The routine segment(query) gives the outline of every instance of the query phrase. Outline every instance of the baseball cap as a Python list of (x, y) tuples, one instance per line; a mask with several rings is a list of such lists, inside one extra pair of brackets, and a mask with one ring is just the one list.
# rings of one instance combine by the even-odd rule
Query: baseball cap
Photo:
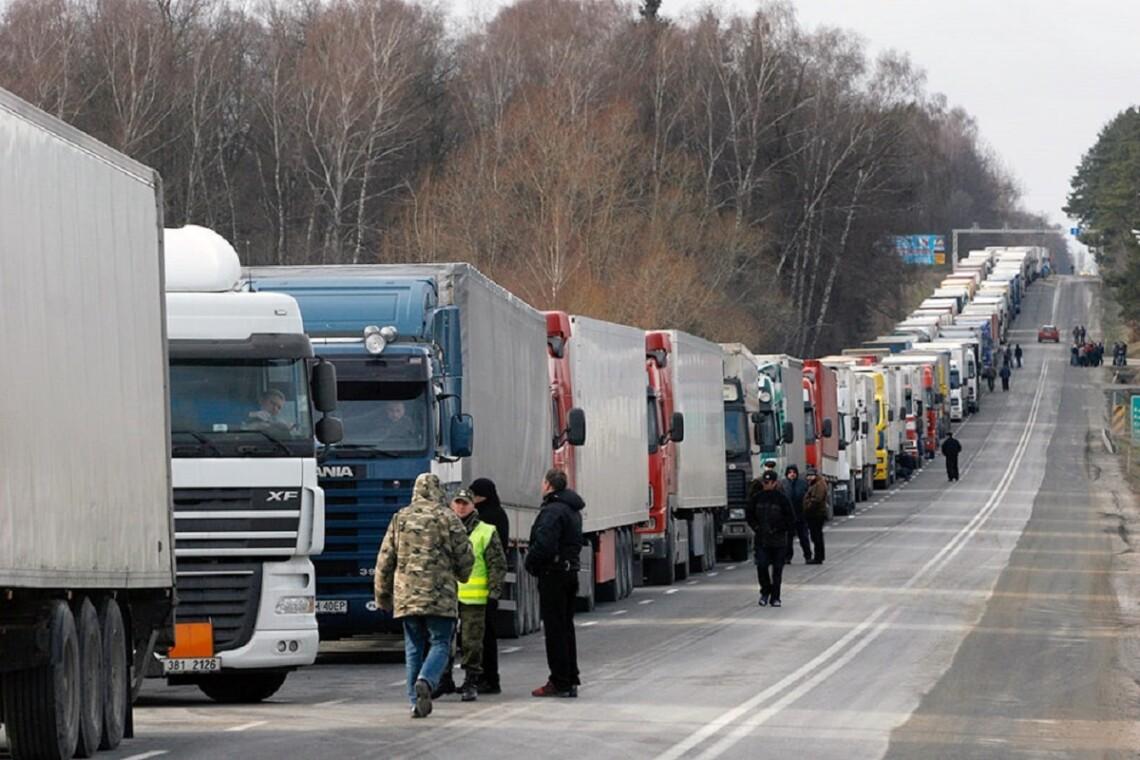
[(767, 470), (762, 474), (761, 479), (766, 482), (777, 481), (779, 480), (779, 476), (775, 471), (771, 470)]
[(451, 499), (454, 501), (465, 501), (470, 503), (474, 503), (474, 496), (470, 489), (464, 488), (460, 488)]

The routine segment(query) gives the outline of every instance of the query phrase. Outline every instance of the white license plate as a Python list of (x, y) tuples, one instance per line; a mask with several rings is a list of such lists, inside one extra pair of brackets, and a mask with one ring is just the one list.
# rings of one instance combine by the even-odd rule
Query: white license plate
[(163, 659), (163, 666), (164, 674), (214, 673), (221, 671), (221, 659), (216, 657), (208, 658), (195, 658)]
[(348, 600), (318, 600), (316, 603), (316, 612), (319, 614), (347, 614), (348, 610)]

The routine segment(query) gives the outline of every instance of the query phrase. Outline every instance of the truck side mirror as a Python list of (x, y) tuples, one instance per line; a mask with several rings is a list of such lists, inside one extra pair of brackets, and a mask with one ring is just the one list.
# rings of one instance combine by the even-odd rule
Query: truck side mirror
[(890, 422), (894, 422), (896, 418), (895, 412), (893, 408), (888, 410), (888, 421)]
[(574, 446), (581, 446), (585, 444), (586, 440), (586, 417), (583, 410), (575, 407), (570, 409), (567, 416), (567, 422), (566, 439), (568, 443)]
[(451, 416), (449, 433), (451, 456), (458, 458), (470, 457), (472, 453), (474, 433), (472, 416), (468, 414), (459, 414)]
[(315, 408), (319, 411), (326, 414), (337, 409), (337, 379), (335, 365), (323, 359), (319, 359), (312, 371), (312, 386)]
[(822, 426), (822, 438), (831, 438), (833, 430), (832, 427), (832, 422), (831, 418), (824, 418)]
[(861, 426), (862, 434), (866, 437), (869, 433), (869, 424), (867, 421), (863, 421)]
[(776, 448), (778, 444), (774, 434), (776, 432), (770, 427), (757, 423), (754, 427), (754, 437), (762, 451), (770, 451)]
[(678, 412), (674, 412), (671, 419), (670, 434), (670, 440), (678, 444), (684, 440), (684, 417), (682, 413)]
[(794, 425), (790, 422), (784, 422), (782, 428), (782, 436), (781, 443), (794, 443), (795, 438)]
[(846, 440), (840, 438), (838, 445), (838, 449), (841, 451), (848, 449), (848, 444)]
[(317, 422), (315, 428), (316, 437), (319, 442), (325, 445), (331, 445), (340, 442), (343, 438), (343, 424), (340, 419), (326, 415)]

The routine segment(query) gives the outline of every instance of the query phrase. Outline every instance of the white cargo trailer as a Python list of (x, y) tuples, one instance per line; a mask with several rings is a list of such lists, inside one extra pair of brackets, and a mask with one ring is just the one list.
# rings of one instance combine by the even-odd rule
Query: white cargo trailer
[(0, 89), (0, 335), (2, 339), (0, 414), (6, 434), (0, 442), (0, 690), (4, 697), (2, 720), (12, 756), (68, 758), (114, 747), (131, 732), (131, 677), (140, 677), (154, 647), (171, 642), (174, 574), (162, 264), (161, 182), (157, 174)]

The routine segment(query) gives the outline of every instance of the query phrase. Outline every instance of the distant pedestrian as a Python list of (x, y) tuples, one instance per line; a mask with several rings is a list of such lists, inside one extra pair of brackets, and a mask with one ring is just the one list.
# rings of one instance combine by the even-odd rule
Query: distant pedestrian
[(828, 502), (829, 492), (828, 485), (825, 479), (820, 477), (817, 470), (813, 467), (809, 467), (806, 474), (809, 485), (808, 491), (804, 499), (804, 515), (807, 522), (813, 547), (813, 558), (808, 560), (808, 564), (822, 564), (825, 559), (825, 551), (823, 527), (828, 517)]
[(992, 365), (987, 365), (983, 371), (983, 375), (987, 383), (989, 392), (993, 392), (995, 387), (996, 371)]
[(1074, 343), (1071, 348), (1070, 365), (1073, 366), (1079, 366), (1079, 353), (1080, 349), (1078, 344)]
[(782, 606), (781, 593), (782, 577), (788, 533), (794, 529), (795, 517), (791, 505), (780, 486), (778, 474), (774, 471), (765, 471), (760, 478), (761, 489), (754, 489), (750, 495), (745, 518), (755, 534), (754, 556), (760, 589), (759, 606)]
[(582, 514), (585, 504), (581, 497), (568, 487), (566, 474), (558, 469), (550, 469), (545, 476), (542, 485), (542, 506), (532, 526), (528, 551), (525, 561), (525, 570), (537, 578), (547, 660), (550, 672), (546, 683), (531, 692), (534, 697), (577, 697), (580, 683), (573, 618), (576, 604), (581, 551), (583, 546)]
[(1007, 345), (1003, 353), (1003, 367), (1012, 367), (1013, 363), (1013, 357), (1011, 348)]
[[(511, 543), (510, 536), (509, 519), (501, 504), (495, 483), (488, 478), (478, 478), (471, 483), (470, 487), (480, 520), (495, 527), (503, 550), (509, 555)], [(483, 673), (476, 689), (482, 694), (501, 694), (497, 637), (495, 624), (498, 611), (498, 598), (488, 598), (486, 609), (486, 622), (483, 646)]]
[(460, 489), (452, 499), (451, 509), (463, 523), (473, 550), (474, 562), (468, 581), (458, 584), (460, 639), (462, 657), (461, 664), (465, 674), (464, 682), (460, 687), (462, 701), (475, 701), (483, 669), (483, 652), (484, 634), (487, 623), (488, 602), (501, 596), (507, 570), (506, 558), (497, 532), (494, 526), (481, 520), (475, 509), (474, 496), (468, 489)]
[(1009, 391), (1011, 372), (1009, 365), (1004, 365), (999, 373), (1001, 380), (1003, 392)]
[(448, 662), (457, 616), (457, 585), (469, 579), (474, 562), (471, 545), (462, 522), (444, 503), (444, 495), (437, 476), (424, 472), (415, 481), (412, 501), (392, 518), (378, 554), (374, 578), (375, 600), (379, 609), (391, 612), (394, 618), (402, 620), (404, 630), (407, 691), (413, 718), (426, 718), (432, 711), (432, 692), (438, 685)]
[(943, 455), (945, 459), (947, 473), (949, 482), (955, 482), (959, 480), (959, 470), (958, 459), (962, 448), (960, 442), (954, 437), (952, 432), (947, 432), (946, 438), (943, 443), (941, 449)]
[(1016, 368), (1022, 368), (1023, 351), (1020, 344), (1015, 344), (1014, 355), (1016, 363)]
[(785, 560), (785, 564), (791, 564), (793, 560), (795, 539), (798, 537), (805, 562), (811, 563), (812, 557), (812, 552), (808, 534), (808, 526), (804, 516), (804, 497), (808, 490), (808, 483), (799, 477), (799, 471), (797, 466), (793, 464), (786, 468), (784, 480), (782, 486), (784, 493), (792, 507), (795, 518), (794, 531), (789, 531), (787, 537)]

